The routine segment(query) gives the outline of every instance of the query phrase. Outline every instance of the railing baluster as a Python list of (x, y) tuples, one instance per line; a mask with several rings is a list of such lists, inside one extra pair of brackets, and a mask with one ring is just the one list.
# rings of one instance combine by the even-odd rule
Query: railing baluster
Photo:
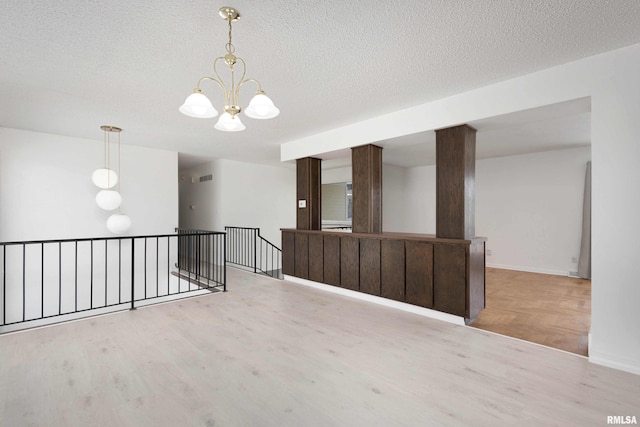
[(6, 270), (6, 245), (3, 245), (3, 262), (2, 266), (3, 276), (3, 320), (2, 325), (6, 324)]
[(211, 277), (211, 265), (212, 261), (211, 256), (212, 255), (211, 248), (211, 244), (213, 240), (213, 236), (211, 235), (210, 234), (206, 240), (206, 246), (207, 252), (206, 256), (207, 264), (207, 277)]
[(183, 236), (178, 236), (178, 255), (177, 253), (178, 259), (178, 275), (177, 279), (178, 289), (180, 285), (180, 275), (182, 274), (181, 269), (181, 257), (184, 252), (181, 252), (181, 248)]
[(26, 257), (25, 259), (26, 253), (25, 244), (23, 244), (23, 267), (22, 271), (23, 281), (23, 314), (22, 318), (24, 322), (25, 321), (26, 315), (26, 267), (25, 269), (26, 261)]
[(159, 237), (156, 237), (156, 297), (158, 296), (159, 292)]
[(254, 273), (258, 272), (257, 271), (257, 249), (256, 245), (257, 239), (257, 229), (254, 229), (253, 236), (253, 255)]
[(78, 242), (76, 239), (75, 244), (74, 269), (74, 297), (75, 295), (74, 304), (74, 311), (78, 312), (77, 308), (78, 294)]
[(109, 241), (105, 240), (105, 281), (104, 279), (105, 287), (105, 301), (104, 306), (106, 307), (108, 304), (108, 296), (107, 292), (108, 286), (108, 242)]
[(145, 237), (144, 242), (144, 299), (147, 299), (147, 240)]
[(90, 241), (90, 258), (91, 256), (90, 265), (90, 309), (93, 309), (93, 275), (94, 270), (93, 263), (93, 244), (94, 242), (92, 238)]
[(121, 248), (121, 244), (122, 240), (118, 239), (118, 303), (122, 303), (121, 297), (122, 277), (122, 265)]
[(41, 317), (44, 317), (44, 243), (41, 243)]
[(130, 310), (135, 310), (135, 238), (132, 237), (131, 240), (131, 306)]
[(62, 294), (62, 246), (61, 248), (62, 243), (60, 241), (58, 245), (59, 255), (59, 291), (58, 295), (59, 299), (59, 303), (58, 307), (59, 309), (58, 314), (62, 314), (61, 310)]

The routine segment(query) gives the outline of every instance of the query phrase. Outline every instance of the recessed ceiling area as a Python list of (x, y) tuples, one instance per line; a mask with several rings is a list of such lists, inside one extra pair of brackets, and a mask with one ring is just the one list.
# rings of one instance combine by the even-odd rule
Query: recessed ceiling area
[[(582, 147), (591, 145), (590, 122), (590, 98), (582, 98), (565, 102), (474, 121), (466, 123), (478, 130), (476, 137), (476, 159), (482, 159)], [(403, 167), (411, 167), (431, 165), (435, 164), (435, 150), (436, 136), (434, 130), (376, 142), (374, 144), (383, 147), (383, 163)], [(323, 170), (351, 165), (351, 150), (341, 150), (316, 156), (323, 159)]]

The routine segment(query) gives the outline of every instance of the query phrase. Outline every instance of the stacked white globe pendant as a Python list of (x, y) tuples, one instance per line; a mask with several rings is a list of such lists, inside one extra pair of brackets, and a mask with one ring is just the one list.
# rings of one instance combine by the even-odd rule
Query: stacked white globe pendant
[[(117, 209), (117, 213), (112, 214), (108, 219), (106, 224), (109, 231), (115, 234), (123, 234), (131, 227), (131, 219), (120, 211), (122, 200), (120, 192), (120, 178), (119, 180), (121, 159), (120, 152), (120, 133), (122, 129), (112, 126), (103, 125), (101, 128), (104, 132), (105, 157), (104, 168), (95, 170), (92, 175), (92, 180), (95, 185), (102, 189), (96, 196), (96, 203), (102, 209), (109, 211)], [(117, 144), (118, 174), (110, 168), (111, 153), (110, 146), (110, 136), (113, 132), (117, 135)], [(112, 188), (117, 185), (117, 189)]]
[(99, 207), (105, 210), (113, 210), (118, 208), (121, 204), (122, 198), (119, 192), (114, 190), (101, 190), (96, 196), (96, 202)]
[(123, 234), (128, 231), (131, 226), (131, 220), (128, 215), (120, 213), (115, 213), (110, 216), (107, 221), (107, 227), (112, 233), (117, 234)]

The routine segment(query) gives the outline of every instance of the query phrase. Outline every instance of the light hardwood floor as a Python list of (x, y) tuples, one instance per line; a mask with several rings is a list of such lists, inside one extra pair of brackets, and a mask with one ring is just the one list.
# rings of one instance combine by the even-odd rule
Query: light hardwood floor
[(585, 358), (465, 326), (459, 326), (287, 282), (229, 269), (229, 291), (0, 337), (0, 423), (4, 426), (437, 426), (604, 426), (609, 415), (640, 416), (640, 377), (589, 363)]
[(490, 268), (486, 268), (486, 309), (482, 312), (472, 326), (486, 330), (586, 356), (588, 355), (588, 335), (590, 327), (591, 299), (591, 281), (577, 278)]

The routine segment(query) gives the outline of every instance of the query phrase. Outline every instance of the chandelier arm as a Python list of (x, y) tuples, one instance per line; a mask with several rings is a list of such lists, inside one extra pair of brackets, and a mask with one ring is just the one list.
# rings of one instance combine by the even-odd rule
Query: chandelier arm
[(222, 90), (224, 95), (224, 105), (229, 105), (229, 92), (223, 82), (223, 80), (219, 74), (217, 70), (217, 65), (218, 61), (223, 60), (224, 60), (224, 57), (217, 57), (214, 61), (213, 65), (213, 69), (217, 79), (211, 79), (218, 83)]
[(240, 87), (248, 80), (245, 80), (246, 72), (246, 65), (245, 61), (241, 58), (238, 57), (237, 60), (241, 62), (243, 67), (243, 72), (238, 84), (235, 88), (234, 93), (236, 104), (239, 98), (239, 91)]
[(253, 78), (248, 78), (250, 79), (245, 79), (238, 84), (238, 86), (237, 90), (239, 91), (240, 87), (246, 83), (251, 82), (255, 83), (258, 87), (258, 92), (264, 92), (262, 88), (261, 83), (257, 80)]
[(206, 80), (212, 81), (218, 84), (218, 85), (221, 89), (225, 97), (225, 102), (227, 98), (226, 89), (226, 88), (222, 82), (215, 78), (206, 76), (199, 79), (199, 80), (196, 87), (196, 90), (202, 91), (200, 87), (202, 82)]

